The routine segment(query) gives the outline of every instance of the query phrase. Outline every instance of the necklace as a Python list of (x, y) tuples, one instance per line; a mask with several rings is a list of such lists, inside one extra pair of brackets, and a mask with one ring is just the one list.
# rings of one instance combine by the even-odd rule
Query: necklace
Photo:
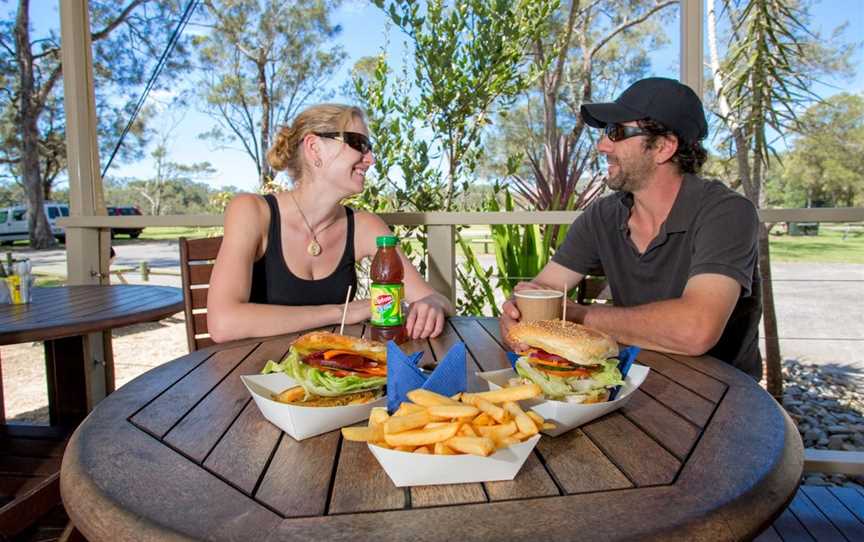
[[(305, 224), (308, 229), (312, 239), (307, 247), (307, 251), (311, 256), (316, 257), (320, 255), (322, 251), (322, 247), (317, 239), (317, 235), (298, 203), (292, 191), (288, 193), (298, 210)], [(337, 221), (334, 219), (319, 230), (317, 233), (320, 233)]]

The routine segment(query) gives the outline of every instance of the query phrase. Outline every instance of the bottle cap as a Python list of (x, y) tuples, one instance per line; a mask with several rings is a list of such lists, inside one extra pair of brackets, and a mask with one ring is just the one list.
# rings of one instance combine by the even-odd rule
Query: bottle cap
[(376, 239), (376, 247), (395, 247), (398, 243), (398, 237), (391, 235), (389, 236), (378, 236)]

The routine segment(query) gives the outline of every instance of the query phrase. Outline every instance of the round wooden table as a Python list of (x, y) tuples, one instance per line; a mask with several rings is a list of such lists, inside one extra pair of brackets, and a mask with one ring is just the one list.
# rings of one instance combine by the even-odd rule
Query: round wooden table
[[(450, 540), (455, 539), (518, 540), (578, 539), (615, 540), (738, 540), (751, 538), (768, 526), (794, 496), (803, 467), (803, 449), (798, 433), (783, 409), (748, 376), (717, 360), (641, 352), (637, 361), (651, 367), (650, 375), (626, 407), (557, 438), (543, 437), (514, 481), (405, 488), (395, 488), (364, 444), (344, 441), (338, 430), (298, 443), (264, 420), (238, 376), (257, 373), (268, 359), (279, 360), (288, 349), (291, 336), (210, 347), (158, 367), (120, 389), (98, 406), (72, 436), (62, 463), (61, 488), (64, 504), (75, 526), (91, 541), (128, 539), (145, 540), (207, 539), (212, 540)], [(473, 372), (508, 367), (495, 319), (453, 318), (439, 339), (402, 345), (407, 350), (425, 349), (430, 356), (440, 357), (458, 340), (464, 341), (469, 352), (469, 388), (482, 389)], [(362, 327), (353, 326), (350, 333), (362, 334)]]
[[(88, 413), (88, 367), (84, 367), (86, 334), (164, 318), (183, 310), (183, 295), (180, 289), (171, 287), (134, 285), (83, 285), (34, 289), (31, 303), (18, 305), (0, 305), (0, 345), (43, 340), (45, 345), (48, 388), (49, 412), (52, 424), (74, 427)], [(105, 390), (110, 393), (113, 389), (113, 367), (107, 367)], [(0, 386), (0, 424), (3, 419), (2, 390)]]

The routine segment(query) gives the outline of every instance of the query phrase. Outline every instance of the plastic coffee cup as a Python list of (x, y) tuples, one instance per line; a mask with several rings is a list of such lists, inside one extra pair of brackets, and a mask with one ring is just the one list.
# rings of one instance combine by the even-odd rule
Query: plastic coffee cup
[(562, 304), (563, 292), (554, 290), (524, 290), (515, 292), (514, 293), (516, 305), (521, 315), (520, 321), (531, 321), (560, 319), (562, 315)]

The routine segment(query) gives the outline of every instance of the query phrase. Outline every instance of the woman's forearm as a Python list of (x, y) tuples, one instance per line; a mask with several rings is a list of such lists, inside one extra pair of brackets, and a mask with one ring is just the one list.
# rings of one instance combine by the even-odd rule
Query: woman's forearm
[(342, 309), (341, 305), (291, 306), (244, 303), (229, 306), (208, 308), (208, 330), (212, 339), (216, 342), (225, 342), (238, 339), (254, 337), (263, 337), (288, 333), (334, 324), (340, 322)]

